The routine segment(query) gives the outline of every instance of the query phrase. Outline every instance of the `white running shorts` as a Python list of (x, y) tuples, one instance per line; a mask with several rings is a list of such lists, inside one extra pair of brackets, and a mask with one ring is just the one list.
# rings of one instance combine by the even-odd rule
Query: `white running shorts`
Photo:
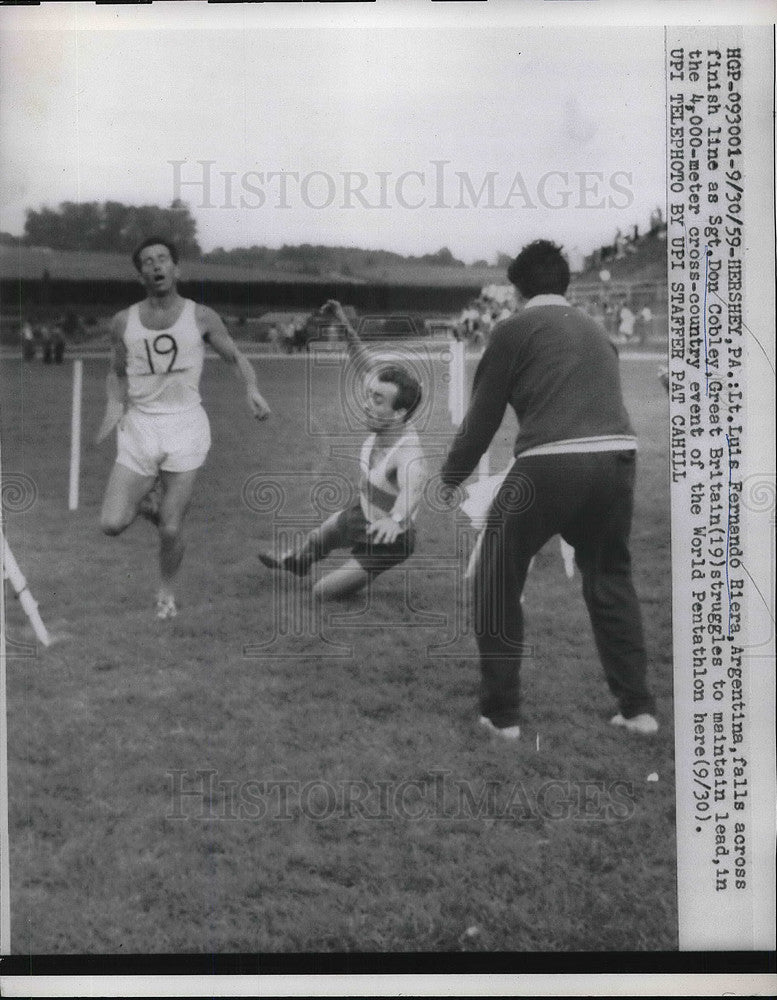
[(123, 416), (118, 425), (118, 444), (117, 463), (143, 476), (156, 476), (159, 471), (182, 472), (196, 470), (204, 464), (211, 444), (210, 428), (207, 415), (201, 406), (187, 411), (167, 414), (147, 414), (131, 409)]

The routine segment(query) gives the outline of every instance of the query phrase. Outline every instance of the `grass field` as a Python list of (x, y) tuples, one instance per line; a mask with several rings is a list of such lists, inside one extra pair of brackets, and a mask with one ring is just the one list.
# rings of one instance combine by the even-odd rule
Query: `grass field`
[[(361, 434), (345, 427), (337, 367), (290, 357), (258, 361), (259, 378), (274, 411), (270, 422), (254, 425), (225, 366), (208, 361), (202, 386), (215, 440), (190, 513), (178, 619), (160, 623), (153, 616), (156, 546), (153, 529), (138, 521), (119, 540), (102, 537), (97, 523), (101, 496), (113, 459), (113, 442), (83, 446), (80, 509), (67, 512), (71, 367), (1, 365), (3, 474), (24, 474), (35, 487), (34, 503), (6, 514), (6, 534), (57, 643), (30, 656), (12, 645), (8, 683), (13, 953), (660, 950), (677, 948), (666, 397), (650, 361), (623, 362), (624, 387), (641, 446), (633, 552), (662, 727), (655, 739), (630, 738), (606, 724), (614, 708), (598, 664), (577, 578), (567, 581), (555, 539), (537, 558), (526, 589), (527, 640), (535, 652), (523, 664), (524, 734), (519, 744), (496, 744), (477, 730), (477, 660), (459, 584), (456, 517), (423, 509), (415, 562), (380, 578), (370, 596), (337, 605), (328, 619), (297, 628), (304, 608), (288, 601), (254, 556), (260, 545), (315, 518), (310, 485), (328, 475), (331, 487), (313, 498), (330, 510), (346, 478), (354, 479)], [(425, 432), (433, 469), (438, 469), (450, 433), (442, 365), (435, 361)], [(84, 432), (88, 442), (100, 422), (105, 361), (84, 362)], [(22, 609), (8, 596), (8, 634), (12, 643), (32, 643)], [(492, 450), (492, 469), (506, 464), (513, 427), (507, 420)], [(270, 481), (286, 505), (272, 513)]]

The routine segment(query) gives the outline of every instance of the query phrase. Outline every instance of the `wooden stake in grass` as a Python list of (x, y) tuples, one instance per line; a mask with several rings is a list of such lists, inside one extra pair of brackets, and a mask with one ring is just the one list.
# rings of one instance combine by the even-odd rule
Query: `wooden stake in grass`
[(20, 569), (0, 527), (0, 548), (2, 552), (2, 571), (3, 581), (7, 577), (10, 581), (39, 641), (47, 647), (51, 644), (51, 640), (38, 611), (38, 606), (29, 589), (25, 578)]
[(81, 407), (83, 376), (83, 360), (77, 359), (73, 364), (71, 428), (70, 474), (69, 483), (69, 502), (68, 509), (72, 511), (78, 509), (79, 495), (81, 421)]

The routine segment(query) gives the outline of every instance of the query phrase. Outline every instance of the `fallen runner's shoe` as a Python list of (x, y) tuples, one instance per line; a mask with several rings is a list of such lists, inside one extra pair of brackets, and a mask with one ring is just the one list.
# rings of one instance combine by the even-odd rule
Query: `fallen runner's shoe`
[(620, 712), (610, 720), (610, 724), (614, 726), (624, 728), (628, 731), (645, 735), (652, 735), (658, 731), (658, 723), (654, 716), (645, 713), (629, 718), (625, 718)]
[(301, 577), (307, 575), (310, 569), (310, 564), (307, 565), (292, 554), (287, 555), (279, 558), (269, 552), (263, 551), (259, 551), (257, 555), (260, 562), (267, 567), (274, 570), (283, 570)]

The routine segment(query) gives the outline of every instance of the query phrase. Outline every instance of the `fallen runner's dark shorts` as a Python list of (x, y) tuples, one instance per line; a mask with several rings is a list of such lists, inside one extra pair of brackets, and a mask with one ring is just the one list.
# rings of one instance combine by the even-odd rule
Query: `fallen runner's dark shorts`
[(336, 522), (339, 536), (338, 547), (350, 547), (352, 555), (365, 570), (376, 575), (402, 563), (413, 553), (415, 546), (415, 527), (411, 525), (408, 530), (402, 533), (390, 544), (375, 544), (366, 531), (368, 523), (359, 503), (340, 512)]

